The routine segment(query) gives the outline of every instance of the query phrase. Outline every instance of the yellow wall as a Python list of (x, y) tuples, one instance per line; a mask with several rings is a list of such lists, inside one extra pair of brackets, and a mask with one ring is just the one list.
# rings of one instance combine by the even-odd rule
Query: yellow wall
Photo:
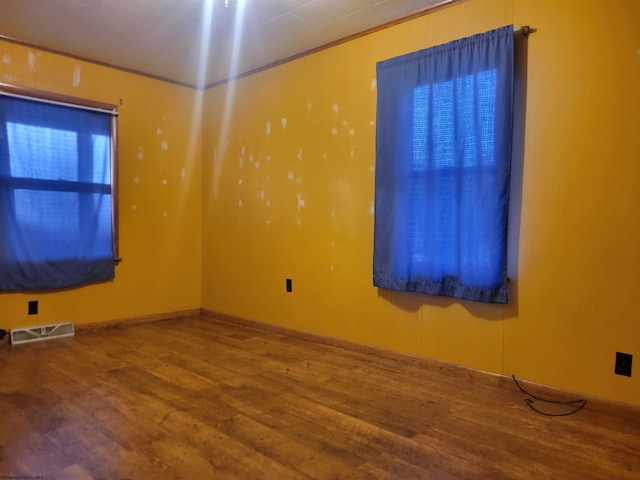
[[(640, 17), (640, 1), (472, 0), (205, 92), (203, 127), (203, 260), (202, 307), (218, 312), (403, 351), (631, 403), (640, 404), (640, 373), (631, 378), (613, 375), (615, 351), (635, 354), (640, 369), (640, 327), (635, 299), (640, 254), (639, 182), (640, 48), (636, 25)], [(528, 41), (528, 81), (524, 151), (521, 181), (515, 180), (511, 238), (517, 240), (511, 261), (512, 303), (503, 307), (378, 290), (371, 286), (375, 149), (375, 66), (377, 61), (512, 23), (538, 28)], [(293, 293), (285, 293), (285, 278), (293, 279)]]
[[(0, 327), (4, 329), (68, 321), (80, 324), (196, 309), (200, 307), (201, 260), (201, 145), (199, 116), (192, 117), (198, 96), (193, 90), (5, 42), (0, 41), (0, 82), (115, 104), (123, 103), (119, 106), (120, 251), (123, 261), (116, 269), (116, 279), (111, 282), (56, 292), (20, 293), (0, 293)], [(28, 316), (27, 304), (29, 300), (39, 300), (39, 315)]]

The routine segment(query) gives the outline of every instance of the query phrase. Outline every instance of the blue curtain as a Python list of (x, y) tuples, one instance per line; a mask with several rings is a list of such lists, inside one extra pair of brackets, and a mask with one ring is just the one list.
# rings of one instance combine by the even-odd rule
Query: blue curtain
[(388, 289), (417, 292), (492, 303), (507, 303), (507, 222), (512, 139), (513, 95), (513, 27), (506, 27), (377, 63), (378, 87), (373, 278), (375, 286)]
[(62, 288), (111, 279), (114, 275), (111, 187), (111, 114), (0, 95), (0, 291), (30, 291)]

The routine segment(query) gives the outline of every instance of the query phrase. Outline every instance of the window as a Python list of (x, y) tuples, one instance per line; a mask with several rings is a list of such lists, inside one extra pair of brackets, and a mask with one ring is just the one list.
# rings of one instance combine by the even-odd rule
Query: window
[(40, 92), (0, 91), (0, 239), (0, 291), (24, 291), (63, 288), (112, 279), (117, 251), (115, 241), (115, 190), (114, 185), (116, 112), (113, 106), (80, 106), (61, 101), (43, 100)]
[(494, 303), (507, 303), (507, 227), (513, 105), (513, 28), (509, 26), (382, 62), (377, 65), (378, 89), (374, 255), (374, 285), (383, 288), (447, 296)]

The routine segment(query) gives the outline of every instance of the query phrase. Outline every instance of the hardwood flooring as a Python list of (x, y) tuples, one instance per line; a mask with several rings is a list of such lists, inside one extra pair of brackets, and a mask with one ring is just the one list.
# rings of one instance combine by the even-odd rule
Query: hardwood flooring
[[(14, 476), (53, 479), (232, 479), (635, 479), (640, 478), (640, 409), (591, 399), (585, 408), (572, 416), (548, 417), (532, 412), (511, 380), (435, 362), (395, 359), (309, 341), (277, 332), (200, 316), (80, 332), (74, 337), (13, 346), (0, 344), (0, 479)], [(528, 386), (533, 391), (547, 395), (555, 393)]]

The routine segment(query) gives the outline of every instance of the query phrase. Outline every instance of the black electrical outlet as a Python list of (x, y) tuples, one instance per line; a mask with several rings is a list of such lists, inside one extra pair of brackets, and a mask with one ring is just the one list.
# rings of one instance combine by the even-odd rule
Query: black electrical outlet
[(292, 279), (286, 279), (286, 291), (288, 292), (292, 292)]
[(615, 370), (615, 374), (620, 375), (631, 377), (632, 367), (632, 356), (633, 355), (619, 352), (616, 352)]
[(29, 301), (28, 304), (28, 314), (30, 315), (34, 315), (38, 314), (38, 301), (36, 300), (32, 301)]

